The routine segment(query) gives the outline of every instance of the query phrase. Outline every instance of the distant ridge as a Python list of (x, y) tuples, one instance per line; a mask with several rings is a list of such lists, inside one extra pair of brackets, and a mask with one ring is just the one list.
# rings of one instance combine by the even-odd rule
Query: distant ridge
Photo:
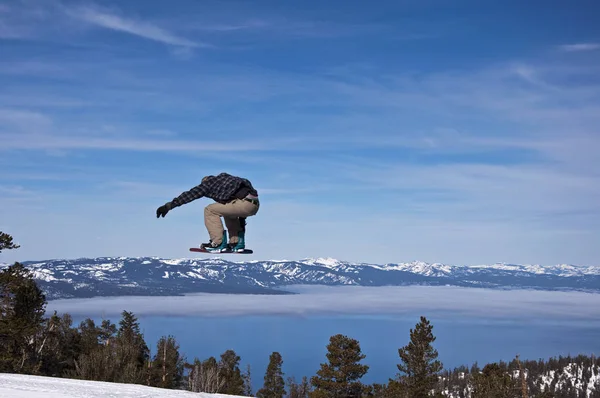
[[(600, 266), (583, 267), (565, 264), (549, 266), (497, 263), (488, 265), (464, 266), (419, 262), (376, 264), (348, 262), (330, 258), (310, 258), (299, 260), (270, 260), (236, 261), (215, 257), (201, 259), (195, 258), (166, 259), (155, 257), (99, 257), (95, 258), (61, 259), (21, 262), (32, 271), (49, 299), (103, 296), (144, 295), (178, 295), (197, 292), (228, 293), (286, 294), (283, 287), (293, 285), (318, 285), (403, 286), (414, 285), (478, 287), (508, 289), (573, 290), (600, 293)], [(0, 268), (8, 267), (3, 263)]]

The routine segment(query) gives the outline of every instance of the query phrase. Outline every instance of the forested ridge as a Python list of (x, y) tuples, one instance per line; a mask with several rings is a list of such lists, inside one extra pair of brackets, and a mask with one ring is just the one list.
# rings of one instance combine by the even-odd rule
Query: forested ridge
[[(510, 362), (499, 361), (481, 366), (477, 363), (446, 370), (438, 357), (432, 323), (422, 316), (410, 332), (410, 337), (405, 346), (399, 348), (397, 369), (391, 369), (386, 384), (366, 384), (361, 381), (369, 371), (368, 357), (361, 351), (360, 342), (341, 333), (330, 337), (326, 356), (314, 375), (306, 375), (299, 379), (285, 376), (283, 369), (284, 358), (277, 352), (271, 352), (267, 368), (258, 374), (248, 366), (242, 367), (240, 358), (233, 349), (223, 352), (219, 358), (195, 356), (188, 357), (181, 352), (175, 336), (162, 336), (154, 348), (147, 345), (135, 314), (124, 310), (119, 321), (104, 320), (99, 324), (89, 318), (75, 326), (69, 313), (46, 316), (46, 297), (27, 268), (18, 262), (0, 272), (0, 372), (139, 384), (163, 388), (247, 396), (305, 398), (312, 397), (414, 397), (443, 396), (476, 398), (531, 397), (600, 398), (600, 360), (594, 356), (580, 355), (534, 360), (521, 359), (517, 356)], [(0, 232), (0, 251), (17, 248), (9, 235)], [(253, 385), (261, 386), (253, 392)]]

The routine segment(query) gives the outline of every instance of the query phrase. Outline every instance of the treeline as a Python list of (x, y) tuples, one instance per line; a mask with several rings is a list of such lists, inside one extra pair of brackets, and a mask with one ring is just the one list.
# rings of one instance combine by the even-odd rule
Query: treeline
[[(407, 345), (398, 349), (397, 374), (386, 383), (365, 384), (361, 380), (370, 370), (358, 341), (342, 334), (331, 336), (327, 349), (326, 360), (312, 377), (303, 376), (301, 380), (285, 376), (282, 370), (283, 359), (279, 352), (272, 352), (268, 366), (262, 378), (262, 387), (253, 392), (250, 366), (240, 370), (240, 358), (233, 349), (225, 351), (217, 358), (186, 360), (174, 336), (162, 336), (152, 349), (145, 343), (136, 315), (124, 310), (117, 324), (105, 319), (99, 325), (89, 318), (74, 326), (70, 314), (45, 316), (46, 298), (30, 271), (18, 262), (0, 272), (0, 372), (16, 373), (146, 385), (155, 387), (266, 398), (305, 398), (354, 397), (407, 398), (436, 397), (477, 398), (520, 398), (524, 397), (547, 398), (600, 398), (600, 360), (587, 356), (551, 358), (547, 361), (521, 361), (517, 356), (513, 361), (487, 364), (481, 370), (477, 364), (445, 370), (433, 345), (436, 340), (431, 323), (423, 316), (410, 332), (410, 339)], [(0, 232), (0, 251), (17, 248), (9, 235)]]

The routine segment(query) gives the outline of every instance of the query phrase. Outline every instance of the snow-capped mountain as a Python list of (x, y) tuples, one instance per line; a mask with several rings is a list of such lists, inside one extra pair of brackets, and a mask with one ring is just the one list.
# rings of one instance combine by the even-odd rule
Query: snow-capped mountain
[(507, 288), (528, 288), (548, 290), (576, 290), (600, 292), (600, 267), (583, 267), (564, 265), (544, 267), (537, 265), (498, 264), (474, 266), (461, 266), (419, 262), (386, 264), (355, 263), (328, 258), (237, 262), (215, 257), (206, 259), (164, 259), (152, 257), (115, 257), (73, 259), (23, 262), (32, 272), (49, 299), (79, 297), (126, 295), (176, 295), (195, 292), (238, 293), (286, 294), (281, 288), (290, 285), (351, 285), (374, 286), (407, 285), (450, 285), (468, 287)]

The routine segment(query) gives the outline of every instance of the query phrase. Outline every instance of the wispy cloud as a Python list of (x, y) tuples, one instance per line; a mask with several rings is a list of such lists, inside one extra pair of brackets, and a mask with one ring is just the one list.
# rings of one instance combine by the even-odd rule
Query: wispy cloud
[(193, 28), (201, 31), (224, 32), (231, 32), (244, 31), (248, 30), (265, 28), (271, 26), (271, 24), (265, 21), (255, 19), (236, 24), (213, 24), (201, 25)]
[(126, 33), (147, 39), (175, 46), (196, 48), (194, 47), (211, 47), (210, 45), (187, 39), (149, 22), (126, 17), (107, 12), (91, 6), (83, 6), (85, 7), (70, 8), (65, 11), (71, 16), (82, 21), (101, 27), (112, 30)]
[(600, 43), (597, 43), (592, 42), (588, 43), (579, 43), (567, 44), (559, 46), (560, 49), (564, 51), (571, 52), (579, 52), (599, 50), (600, 48)]
[(285, 142), (259, 142), (252, 140), (246, 142), (238, 141), (234, 144), (210, 141), (157, 140), (136, 138), (132, 139), (124, 138), (117, 138), (109, 139), (90, 136), (86, 137), (77, 136), (77, 137), (46, 136), (34, 134), (26, 135), (8, 135), (4, 137), (2, 150), (21, 149), (33, 150), (38, 149), (78, 149), (111, 150), (162, 152), (190, 152), (194, 153), (205, 152), (229, 152), (271, 150), (288, 146)]
[(18, 20), (15, 20), (13, 15), (12, 8), (5, 4), (0, 4), (0, 40), (5, 39), (21, 39), (29, 36), (31, 29)]
[(8, 126), (10, 126), (22, 132), (30, 132), (47, 128), (52, 124), (52, 119), (41, 113), (22, 109), (6, 108), (0, 108), (0, 121), (3, 126), (0, 126), (0, 132)]
[[(41, 171), (65, 177), (59, 184), (22, 181), (25, 188), (35, 188), (48, 207), (78, 202), (63, 219), (73, 223), (89, 220), (80, 230), (64, 228), (64, 238), (73, 242), (69, 253), (146, 252), (149, 247), (161, 247), (160, 255), (179, 255), (180, 249), (160, 244), (157, 229), (187, 223), (188, 207), (143, 237), (131, 228), (132, 240), (110, 246), (86, 246), (84, 228), (100, 228), (109, 236), (115, 224), (94, 215), (93, 208), (114, 200), (125, 204), (116, 210), (121, 218), (137, 211), (142, 219), (153, 212), (154, 188), (146, 184), (167, 181), (169, 193), (186, 188), (208, 169), (249, 174), (269, 200), (253, 223), (253, 242), (263, 255), (286, 253), (350, 254), (357, 257), (387, 260), (398, 255), (389, 249), (390, 240), (402, 246), (402, 253), (412, 258), (459, 262), (475, 259), (510, 259), (543, 262), (566, 261), (589, 262), (598, 257), (597, 245), (585, 244), (597, 229), (599, 194), (597, 155), (600, 150), (600, 93), (594, 41), (565, 45), (563, 51), (579, 51), (577, 60), (550, 44), (552, 51), (512, 59), (510, 52), (494, 54), (495, 63), (485, 63), (490, 46), (464, 45), (458, 58), (438, 51), (412, 51), (419, 43), (397, 40), (406, 33), (441, 33), (427, 45), (433, 50), (456, 42), (457, 30), (439, 17), (394, 21), (395, 13), (359, 6), (341, 14), (331, 6), (273, 9), (239, 2), (233, 11), (220, 2), (189, 2), (177, 8), (153, 9), (150, 3), (140, 8), (92, 3), (22, 0), (8, 3), (0, 17), (10, 31), (32, 34), (37, 41), (12, 43), (0, 66), (0, 162), (16, 173), (34, 176)], [(33, 229), (20, 232), (45, 238), (56, 223), (48, 211), (20, 213), (5, 211), (0, 216), (19, 226), (28, 217)], [(207, 41), (219, 49), (209, 57), (189, 57)], [(44, 247), (31, 243), (33, 252), (58, 254), (57, 242), (46, 242)], [(376, 242), (377, 250), (348, 249), (361, 246), (365, 239)], [(293, 226), (281, 241), (281, 219)], [(194, 219), (185, 231), (186, 236), (199, 232)], [(143, 211), (138, 208), (146, 193), (152, 196)], [(18, 184), (17, 180), (0, 176), (0, 183)], [(112, 180), (127, 181), (129, 185), (109, 186)], [(154, 43), (166, 44), (169, 57)]]

